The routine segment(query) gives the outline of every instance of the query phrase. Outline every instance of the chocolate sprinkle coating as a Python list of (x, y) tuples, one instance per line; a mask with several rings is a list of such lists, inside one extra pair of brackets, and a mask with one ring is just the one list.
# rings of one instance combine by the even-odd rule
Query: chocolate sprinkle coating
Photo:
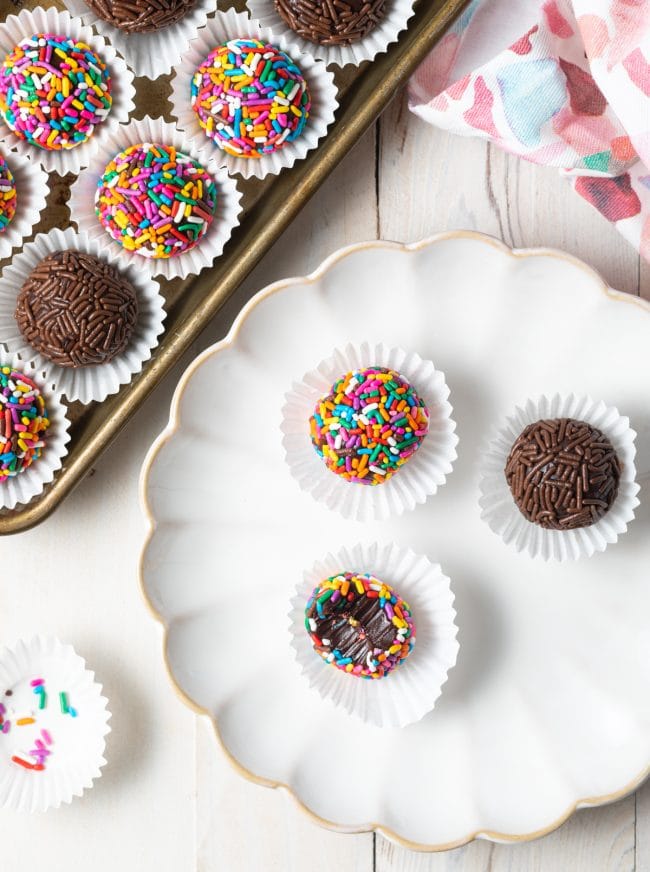
[(526, 519), (546, 529), (559, 530), (575, 529), (592, 525), (607, 513), (617, 496), (621, 469), (620, 462), (610, 441), (601, 431), (585, 422), (567, 418), (559, 418), (539, 421), (527, 426), (514, 443), (506, 463), (505, 475), (516, 504)]
[(152, 32), (174, 24), (190, 11), (195, 4), (195, 0), (85, 0), (88, 6), (103, 20), (128, 34)]
[(126, 348), (138, 318), (138, 304), (135, 290), (131, 283), (112, 266), (86, 253), (70, 250), (53, 253), (42, 259), (30, 274), (19, 292), (15, 316), (21, 333), (29, 343), (51, 361), (65, 367), (79, 367), (109, 362)]
[(326, 46), (349, 45), (364, 38), (384, 17), (386, 0), (274, 0), (277, 12), (290, 28), (307, 40)]

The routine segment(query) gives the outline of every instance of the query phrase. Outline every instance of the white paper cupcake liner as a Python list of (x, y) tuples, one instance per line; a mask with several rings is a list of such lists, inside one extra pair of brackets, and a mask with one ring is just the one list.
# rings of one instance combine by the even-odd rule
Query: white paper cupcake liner
[(3, 155), (9, 169), (13, 176), (16, 189), (16, 211), (14, 217), (0, 236), (0, 260), (9, 256), (14, 249), (20, 246), (25, 238), (31, 236), (34, 228), (39, 222), (41, 213), (45, 208), (48, 191), (48, 176), (40, 165), (15, 152), (9, 152)]
[(151, 79), (170, 72), (185, 52), (190, 41), (196, 34), (197, 30), (205, 24), (208, 14), (215, 8), (216, 0), (197, 0), (193, 8), (182, 18), (174, 24), (149, 33), (134, 33), (128, 34), (99, 17), (83, 0), (64, 0), (66, 8), (74, 15), (82, 19), (84, 23), (94, 26), (97, 31), (108, 39), (133, 71), (136, 76), (145, 76)]
[(119, 264), (118, 268), (130, 280), (136, 291), (138, 303), (138, 320), (132, 336), (126, 349), (110, 362), (78, 368), (64, 367), (54, 363), (33, 348), (21, 334), (15, 319), (16, 302), (19, 292), (30, 273), (43, 258), (52, 253), (68, 249), (84, 252), (109, 262), (108, 254), (97, 241), (89, 240), (87, 233), (79, 233), (70, 228), (63, 231), (55, 228), (46, 234), (40, 234), (19, 253), (0, 275), (0, 341), (23, 359), (31, 359), (37, 370), (45, 372), (47, 378), (57, 385), (58, 390), (70, 400), (77, 400), (85, 404), (94, 401), (102, 401), (108, 396), (117, 392), (121, 385), (128, 383), (150, 357), (163, 331), (163, 322), (165, 317), (164, 302), (157, 283), (143, 271), (136, 269), (133, 264)]
[(41, 493), (46, 484), (52, 481), (56, 472), (62, 467), (63, 458), (67, 455), (67, 444), (70, 439), (69, 429), (70, 423), (58, 388), (45, 378), (45, 374), (37, 370), (31, 361), (21, 359), (17, 354), (8, 354), (0, 343), (0, 366), (8, 365), (22, 372), (35, 381), (41, 390), (51, 425), (44, 434), (45, 444), (40, 457), (34, 460), (30, 467), (17, 475), (0, 482), (0, 508), (13, 509), (19, 504), (26, 504), (33, 498)]
[[(250, 19), (247, 14), (230, 10), (219, 12), (198, 33), (175, 71), (171, 94), (172, 110), (180, 128), (198, 146), (207, 144), (217, 160), (231, 172), (246, 178), (262, 178), (270, 174), (276, 174), (303, 158), (318, 145), (332, 123), (337, 105), (337, 91), (332, 73), (308, 52), (302, 50), (293, 42)], [(268, 42), (287, 53), (301, 69), (310, 91), (312, 105), (309, 118), (301, 135), (294, 142), (288, 142), (276, 152), (257, 158), (241, 158), (228, 154), (206, 135), (191, 104), (191, 82), (195, 71), (216, 46), (235, 38), (252, 38)]]
[[(306, 571), (291, 601), (290, 622), (291, 643), (302, 673), (322, 698), (343, 709), (349, 714), (380, 727), (402, 727), (419, 720), (433, 708), (451, 669), (455, 665), (459, 648), (450, 581), (443, 573), (439, 564), (433, 563), (426, 557), (391, 543), (383, 545), (374, 543), (369, 545), (358, 544), (328, 555)], [(389, 585), (411, 608), (416, 634), (414, 647), (406, 659), (384, 678), (372, 680), (360, 678), (344, 672), (326, 663), (314, 649), (304, 625), (306, 604), (314, 588), (325, 579), (342, 572), (368, 572)]]
[[(304, 375), (285, 396), (286, 402), (282, 410), (283, 444), (291, 473), (302, 489), (346, 518), (363, 521), (382, 520), (398, 515), (423, 503), (444, 484), (457, 456), (456, 447), (458, 443), (445, 376), (428, 360), (424, 360), (416, 353), (379, 344), (375, 346), (364, 343), (358, 346), (351, 344), (339, 350), (313, 370)], [(332, 472), (315, 450), (311, 442), (309, 421), (318, 400), (329, 392), (333, 383), (348, 371), (374, 365), (393, 369), (406, 378), (426, 404), (430, 415), (429, 430), (417, 450), (401, 468), (384, 484), (372, 486), (349, 482)]]
[(288, 26), (275, 9), (274, 0), (248, 0), (247, 4), (253, 17), (259, 20), (262, 25), (273, 30), (275, 35), (291, 40), (300, 52), (310, 53), (314, 58), (324, 61), (328, 65), (334, 65), (341, 68), (350, 65), (359, 66), (362, 62), (372, 60), (379, 54), (385, 52), (392, 43), (396, 42), (401, 32), (405, 30), (413, 13), (413, 0), (386, 0), (386, 12), (383, 18), (372, 31), (359, 41), (349, 46), (324, 46), (310, 41), (300, 36)]
[[(72, 186), (69, 204), (72, 219), (80, 230), (86, 232), (91, 240), (96, 240), (107, 255), (151, 276), (163, 276), (168, 279), (198, 274), (201, 270), (211, 265), (221, 254), (234, 229), (238, 225), (242, 195), (235, 182), (220, 165), (214, 152), (192, 142), (173, 124), (162, 119), (147, 116), (118, 127), (99, 149), (92, 168), (81, 174)], [(195, 247), (175, 257), (154, 259), (125, 249), (106, 232), (95, 213), (95, 191), (106, 166), (119, 152), (130, 146), (145, 143), (157, 143), (174, 146), (177, 150), (198, 161), (215, 180), (217, 187), (217, 206), (215, 216), (208, 230)]]
[[(4, 722), (10, 721), (8, 733), (0, 732), (0, 806), (20, 812), (41, 812), (71, 801), (93, 786), (93, 781), (101, 776), (101, 769), (104, 765), (105, 736), (111, 731), (108, 722), (110, 715), (101, 687), (83, 660), (70, 645), (64, 645), (57, 639), (38, 636), (30, 640), (21, 640), (11, 647), (0, 650), (0, 701), (4, 707)], [(39, 741), (50, 753), (41, 772), (25, 768), (11, 760), (14, 755), (32, 762), (39, 759), (30, 754)], [(43, 678), (46, 696), (45, 708), (39, 708), (39, 696), (34, 693), (31, 682)], [(67, 702), (77, 715), (64, 714), (61, 709), (59, 693), (66, 694)], [(18, 720), (34, 719), (34, 724), (19, 725)]]
[[(527, 551), (531, 557), (559, 561), (574, 560), (603, 551), (623, 534), (634, 517), (634, 510), (639, 503), (637, 496), (640, 487), (635, 480), (635, 431), (630, 428), (628, 418), (621, 416), (617, 409), (585, 396), (569, 395), (565, 397), (557, 395), (528, 400), (524, 407), (518, 407), (493, 436), (484, 450), (481, 460), (480, 498), (481, 516), (495, 533), (519, 552)], [(586, 422), (602, 431), (611, 442), (622, 465), (618, 495), (608, 512), (592, 526), (564, 531), (546, 529), (527, 520), (514, 502), (504, 471), (512, 446), (525, 427), (540, 420), (564, 417)]]
[(122, 58), (118, 56), (112, 45), (67, 11), (60, 11), (53, 7), (38, 7), (31, 11), (23, 10), (17, 15), (10, 15), (0, 26), (0, 63), (21, 39), (41, 32), (65, 35), (88, 44), (106, 64), (111, 76), (112, 105), (109, 113), (101, 123), (95, 126), (93, 133), (85, 142), (70, 150), (50, 151), (40, 148), (20, 139), (6, 124), (0, 114), (0, 147), (11, 149), (36, 161), (48, 171), (55, 171), (61, 175), (71, 172), (75, 174), (92, 163), (96, 149), (107, 140), (121, 123), (127, 120), (134, 107), (134, 94), (133, 75)]

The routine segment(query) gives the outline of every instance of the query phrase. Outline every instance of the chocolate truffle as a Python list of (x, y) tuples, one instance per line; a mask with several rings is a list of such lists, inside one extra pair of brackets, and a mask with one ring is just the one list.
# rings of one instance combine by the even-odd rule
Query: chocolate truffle
[(0, 233), (4, 232), (15, 215), (17, 199), (15, 184), (13, 176), (1, 154), (0, 156)]
[(310, 93), (301, 71), (288, 55), (271, 45), (255, 39), (233, 39), (227, 43), (216, 47), (196, 70), (191, 82), (191, 104), (206, 135), (227, 153), (237, 157), (255, 159), (274, 152), (298, 138), (303, 132), (311, 107)]
[(324, 46), (349, 45), (362, 39), (384, 18), (386, 0), (274, 0), (277, 12), (290, 28), (305, 39)]
[(315, 650), (326, 662), (347, 673), (364, 678), (377, 679), (386, 676), (408, 656), (414, 646), (416, 633), (410, 608), (390, 586), (368, 573), (344, 572), (322, 581), (312, 592), (305, 609), (305, 627), (310, 636)]
[(110, 74), (105, 63), (89, 46), (70, 37), (47, 33), (39, 33), (21, 40), (4, 60), (0, 69), (0, 112), (9, 128), (21, 139), (45, 150), (70, 150), (85, 142), (110, 111), (112, 103)]
[(31, 378), (7, 365), (0, 365), (0, 407), (4, 411), (0, 416), (0, 485), (8, 479), (16, 476), (25, 471), (40, 457), (45, 446), (45, 434), (50, 426), (50, 422), (43, 397), (39, 388)]
[(131, 283), (112, 266), (86, 253), (70, 250), (53, 253), (42, 259), (32, 271), (19, 292), (15, 315), (21, 333), (34, 348), (54, 363), (66, 367), (80, 367), (109, 362), (127, 347), (137, 320), (138, 308), (136, 293)]
[(389, 480), (392, 475), (412, 457), (428, 432), (429, 413), (423, 401), (412, 386), (396, 371), (380, 367), (370, 367), (346, 373), (333, 384), (329, 394), (319, 401), (310, 420), (310, 433), (313, 446), (331, 471), (348, 481), (368, 485), (379, 485)]
[(84, 0), (98, 17), (127, 34), (152, 32), (176, 23), (194, 7), (196, 0)]
[(568, 530), (592, 525), (607, 513), (617, 496), (621, 467), (614, 448), (608, 438), (598, 429), (585, 422), (567, 418), (538, 421), (527, 426), (514, 443), (506, 463), (505, 476), (517, 506), (526, 519), (544, 528), (554, 530)]

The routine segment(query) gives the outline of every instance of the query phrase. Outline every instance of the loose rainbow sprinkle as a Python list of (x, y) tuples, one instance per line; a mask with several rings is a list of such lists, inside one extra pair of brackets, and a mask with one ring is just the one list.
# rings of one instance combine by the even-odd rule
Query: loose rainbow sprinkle
[(151, 258), (167, 258), (179, 255), (195, 246), (207, 231), (214, 217), (217, 203), (217, 192), (214, 180), (199, 163), (171, 146), (146, 143), (131, 146), (118, 154), (108, 165), (98, 183), (95, 199), (96, 213), (101, 223), (111, 236), (127, 250)]
[(17, 196), (14, 178), (2, 155), (0, 155), (0, 233), (4, 232), (14, 216), (16, 211)]
[(8, 366), (0, 366), (0, 483), (25, 471), (40, 457), (45, 444), (44, 435), (50, 426), (50, 422), (43, 397), (37, 385), (23, 373), (15, 370)]
[(206, 135), (229, 154), (244, 158), (257, 158), (276, 151), (301, 135), (309, 116), (311, 100), (307, 84), (298, 66), (283, 52), (271, 45), (254, 39), (234, 39), (215, 48), (198, 68), (191, 81), (191, 104)]
[(423, 401), (409, 383), (395, 371), (379, 367), (370, 367), (360, 370), (350, 371), (336, 381), (329, 394), (319, 401), (310, 420), (310, 433), (313, 446), (331, 471), (348, 481), (368, 485), (378, 485), (387, 481), (415, 452), (428, 432), (429, 413)]
[[(414, 646), (416, 635), (415, 625), (409, 605), (399, 597), (390, 586), (368, 573), (345, 572), (328, 578), (315, 587), (305, 607), (305, 628), (309, 634), (315, 650), (326, 662), (347, 673), (369, 679), (378, 679), (387, 675), (408, 657)], [(335, 637), (343, 635), (349, 639), (345, 651), (335, 647)], [(372, 640), (382, 639), (381, 647), (372, 644)]]
[(88, 139), (97, 124), (102, 122), (112, 108), (111, 79), (106, 65), (88, 45), (65, 36), (50, 34), (36, 34), (22, 40), (6, 57), (0, 70), (0, 112), (9, 127), (18, 137), (46, 150), (62, 150), (74, 148)]

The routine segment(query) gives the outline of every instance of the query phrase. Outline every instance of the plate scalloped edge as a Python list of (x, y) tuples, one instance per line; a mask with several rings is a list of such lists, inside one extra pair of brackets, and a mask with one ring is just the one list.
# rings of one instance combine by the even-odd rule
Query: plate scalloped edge
[(408, 253), (451, 239), (471, 239), (497, 249), (507, 256), (515, 258), (546, 256), (565, 261), (590, 274), (606, 296), (618, 301), (637, 305), (650, 314), (650, 303), (639, 297), (612, 289), (597, 271), (578, 258), (559, 250), (548, 247), (513, 249), (497, 238), (475, 231), (452, 230), (442, 232), (409, 244), (379, 240), (357, 243), (339, 249), (329, 256), (311, 274), (279, 280), (256, 293), (242, 308), (225, 337), (200, 353), (185, 370), (176, 387), (172, 398), (168, 423), (150, 447), (142, 466), (139, 485), (140, 504), (147, 523), (147, 529), (138, 564), (138, 577), (143, 598), (151, 614), (163, 629), (163, 658), (169, 681), (182, 702), (197, 714), (209, 718), (219, 746), (233, 768), (247, 780), (259, 785), (281, 790), (287, 793), (302, 812), (316, 824), (336, 832), (351, 834), (374, 832), (406, 849), (425, 853), (448, 851), (465, 845), (479, 838), (498, 843), (521, 843), (535, 840), (551, 833), (560, 827), (579, 809), (606, 805), (622, 799), (635, 791), (650, 775), (650, 763), (631, 781), (614, 793), (577, 799), (551, 824), (541, 829), (523, 834), (511, 834), (485, 829), (476, 830), (452, 842), (439, 844), (428, 844), (412, 841), (378, 822), (350, 826), (323, 818), (308, 807), (288, 784), (259, 776), (242, 765), (232, 754), (222, 739), (216, 717), (193, 700), (176, 681), (168, 656), (168, 625), (148, 595), (144, 577), (144, 564), (148, 548), (157, 527), (147, 496), (147, 489), (150, 471), (158, 454), (180, 427), (180, 402), (186, 387), (193, 375), (207, 359), (234, 344), (240, 329), (250, 312), (261, 302), (279, 291), (297, 284), (313, 284), (341, 260), (357, 252), (374, 248), (391, 249)]

